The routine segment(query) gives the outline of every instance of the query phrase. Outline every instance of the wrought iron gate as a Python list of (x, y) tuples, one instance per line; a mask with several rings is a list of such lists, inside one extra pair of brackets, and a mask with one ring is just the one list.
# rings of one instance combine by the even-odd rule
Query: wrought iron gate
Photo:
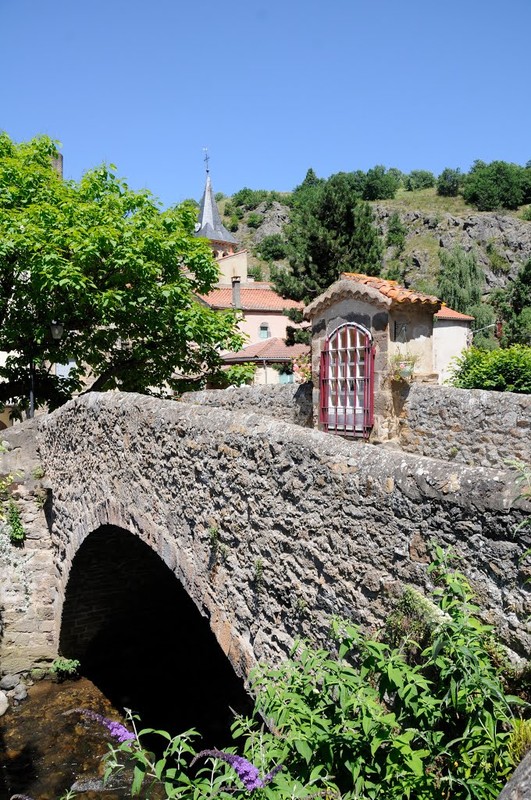
[(374, 419), (374, 349), (370, 332), (358, 324), (347, 323), (338, 327), (326, 340), (321, 354), (320, 371), (320, 417), (321, 427), (328, 432), (350, 437), (368, 438)]

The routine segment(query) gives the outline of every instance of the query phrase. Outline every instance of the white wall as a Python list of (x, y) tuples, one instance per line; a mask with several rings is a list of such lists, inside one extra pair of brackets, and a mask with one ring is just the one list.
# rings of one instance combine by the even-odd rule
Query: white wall
[(469, 346), (470, 322), (466, 321), (452, 320), (439, 320), (435, 318), (434, 321), (433, 340), (434, 356), (434, 372), (438, 373), (438, 383), (442, 385), (451, 375), (450, 366), (453, 359), (461, 354), (463, 350)]

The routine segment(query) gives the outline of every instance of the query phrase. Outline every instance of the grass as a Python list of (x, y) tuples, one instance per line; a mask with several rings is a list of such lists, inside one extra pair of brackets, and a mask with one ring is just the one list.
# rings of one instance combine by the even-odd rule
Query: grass
[(501, 208), (498, 212), (479, 212), (473, 206), (466, 204), (461, 196), (453, 197), (438, 196), (435, 188), (431, 188), (413, 191), (407, 191), (401, 187), (394, 199), (373, 201), (378, 205), (394, 211), (417, 211), (430, 214), (445, 213), (455, 216), (463, 217), (485, 213), (490, 215), (494, 213), (512, 216), (518, 219), (522, 219), (522, 214), (525, 207), (513, 211)]

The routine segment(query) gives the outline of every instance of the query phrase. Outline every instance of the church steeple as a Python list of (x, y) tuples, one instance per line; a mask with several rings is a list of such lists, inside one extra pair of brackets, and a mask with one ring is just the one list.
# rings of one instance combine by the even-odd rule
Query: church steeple
[(201, 203), (195, 235), (197, 237), (203, 237), (208, 239), (212, 242), (215, 256), (217, 257), (234, 252), (237, 241), (235, 237), (223, 226), (212, 188), (208, 164), (209, 159), (208, 154), (205, 156), (206, 168), (206, 181), (205, 188)]

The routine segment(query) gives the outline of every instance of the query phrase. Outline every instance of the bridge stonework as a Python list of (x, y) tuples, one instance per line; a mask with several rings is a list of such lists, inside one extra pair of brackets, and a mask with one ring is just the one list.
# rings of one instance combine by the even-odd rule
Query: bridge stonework
[[(93, 532), (109, 524), (133, 533), (157, 553), (192, 598), (239, 675), (245, 676), (256, 660), (275, 660), (286, 653), (297, 636), (325, 637), (331, 614), (347, 616), (367, 627), (380, 625), (404, 582), (427, 591), (431, 585), (427, 569), (432, 542), (454, 549), (463, 559), (461, 566), (477, 592), (483, 617), (497, 627), (503, 641), (519, 656), (530, 654), (531, 637), (527, 621), (531, 608), (524, 554), (531, 544), (529, 527), (514, 532), (525, 511), (510, 472), (446, 462), (363, 443), (357, 443), (253, 413), (168, 402), (134, 394), (92, 393), (70, 402), (40, 422), (39, 451), (50, 496), (48, 546), (53, 551), (53, 570), (39, 589), (53, 606), (54, 629), (47, 636), (51, 654), (57, 651), (63, 602), (72, 564), (82, 543)], [(5, 624), (0, 656), (12, 649), (13, 637)]]

